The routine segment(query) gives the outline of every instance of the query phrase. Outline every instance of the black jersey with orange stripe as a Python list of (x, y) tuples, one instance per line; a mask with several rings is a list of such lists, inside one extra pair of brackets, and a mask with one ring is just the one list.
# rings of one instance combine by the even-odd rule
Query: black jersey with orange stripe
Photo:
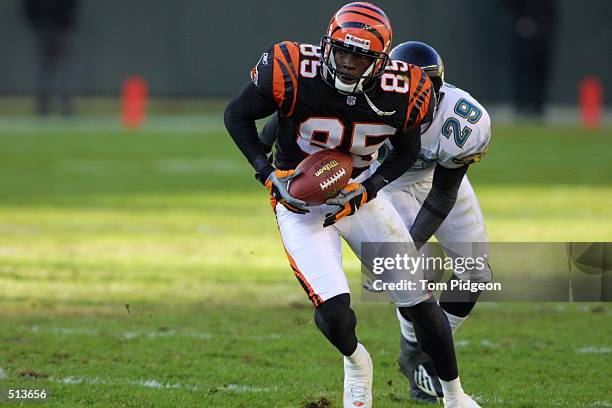
[(275, 104), (279, 113), (279, 128), (274, 151), (274, 165), (280, 169), (293, 169), (308, 155), (323, 149), (335, 149), (353, 154), (355, 169), (365, 169), (377, 156), (379, 147), (390, 137), (431, 120), (436, 101), (432, 85), (426, 74), (419, 68), (401, 61), (391, 61), (380, 78), (376, 79), (377, 83), (369, 92), (350, 95), (342, 94), (323, 80), (320, 73), (320, 50), (318, 46), (285, 41), (274, 45), (263, 53), (255, 67), (251, 70), (251, 79), (263, 97)]

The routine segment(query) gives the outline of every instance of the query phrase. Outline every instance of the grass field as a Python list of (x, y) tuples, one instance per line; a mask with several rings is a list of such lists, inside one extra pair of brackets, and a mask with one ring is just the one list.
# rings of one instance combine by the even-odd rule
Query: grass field
[[(49, 407), (107, 406), (298, 407), (337, 407), (341, 405), (342, 365), (336, 351), (328, 345), (313, 324), (311, 307), (286, 262), (264, 189), (255, 182), (250, 169), (224, 132), (218, 115), (187, 125), (178, 121), (132, 133), (122, 131), (114, 124), (0, 121), (0, 388), (50, 389)], [(608, 304), (510, 303), (481, 303), (455, 338), (464, 387), (486, 407), (612, 407), (612, 306)], [(573, 128), (497, 127), (488, 156), (469, 173), (482, 205), (492, 241), (612, 241), (612, 130), (586, 134)], [(358, 336), (371, 352), (375, 367), (374, 399), (377, 407), (415, 407), (396, 367), (398, 332), (392, 306), (360, 302), (357, 296)], [(348, 251), (345, 260), (354, 291), (358, 293), (359, 265)], [(19, 406), (16, 402), (0, 401), (0, 405)]]

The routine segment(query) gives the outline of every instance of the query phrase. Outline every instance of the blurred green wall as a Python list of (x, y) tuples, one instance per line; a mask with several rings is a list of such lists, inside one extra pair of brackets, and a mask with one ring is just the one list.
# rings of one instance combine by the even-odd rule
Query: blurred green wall
[[(263, 50), (274, 42), (286, 39), (303, 42), (318, 42), (333, 12), (345, 2), (320, 0), (304, 1), (244, 1), (228, 0), (217, 2), (197, 0), (82, 0), (78, 33), (76, 37), (75, 85), (79, 93), (109, 95), (117, 92), (125, 76), (140, 74), (146, 78), (153, 94), (172, 96), (223, 97), (232, 95), (248, 81), (248, 72)], [(383, 0), (374, 2), (385, 9), (394, 26), (394, 43), (412, 39), (425, 41), (437, 48), (445, 60), (448, 81), (466, 89), (485, 102), (502, 102), (510, 100), (512, 93), (512, 62), (510, 35), (513, 25), (508, 13), (499, 0), (429, 1)], [(597, 75), (603, 80), (608, 100), (612, 90), (612, 54), (610, 50), (612, 7), (611, 0), (559, 1), (558, 32), (551, 73), (550, 102), (567, 104), (575, 102), (577, 82), (585, 75)], [(21, 0), (1, 0), (0, 8), (0, 94), (30, 94), (35, 88), (36, 62), (33, 39), (21, 11)]]

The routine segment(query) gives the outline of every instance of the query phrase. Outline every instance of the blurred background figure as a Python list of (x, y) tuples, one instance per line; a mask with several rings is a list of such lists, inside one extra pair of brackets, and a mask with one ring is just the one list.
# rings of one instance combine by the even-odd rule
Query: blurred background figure
[(33, 31), (36, 42), (36, 50), (38, 55), (37, 90), (37, 110), (40, 115), (47, 115), (51, 109), (51, 100), (55, 90), (59, 98), (59, 108), (61, 113), (67, 116), (73, 114), (73, 74), (72, 69), (73, 65), (74, 43), (73, 39), (76, 25), (78, 0), (24, 0), (24, 8), (27, 19)]
[(552, 50), (555, 42), (557, 11), (556, 0), (502, 0), (511, 11), (514, 21), (513, 40), (514, 84), (514, 104), (516, 112), (519, 116), (535, 119), (541, 119), (546, 101), (550, 74), (550, 64), (552, 60)]

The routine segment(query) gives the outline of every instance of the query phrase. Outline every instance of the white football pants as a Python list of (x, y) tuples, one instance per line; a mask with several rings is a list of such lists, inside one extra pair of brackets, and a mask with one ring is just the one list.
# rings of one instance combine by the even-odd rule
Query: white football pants
[[(475, 193), (466, 175), (460, 186), (456, 203), (444, 221), (434, 235), (448, 256), (452, 258), (461, 257), (488, 257), (488, 237), (481, 208)], [(433, 171), (426, 171), (423, 178), (415, 182), (412, 174), (410, 181), (406, 181), (409, 176), (399, 178), (384, 188), (379, 194), (385, 196), (392, 204), (400, 215), (405, 226), (410, 229), (431, 188), (433, 179)], [(474, 270), (467, 273), (457, 275), (460, 279), (464, 278), (476, 282), (491, 282), (491, 271), (488, 267), (483, 270)]]
[[(346, 277), (342, 267), (342, 258), (341, 237), (345, 240), (357, 256), (361, 258), (361, 244), (365, 242), (388, 242), (403, 243), (404, 253), (416, 254), (412, 239), (399, 214), (384, 195), (365, 204), (352, 215), (343, 218), (333, 225), (323, 228), (326, 213), (335, 212), (339, 207), (324, 205), (309, 208), (310, 212), (306, 214), (297, 214), (288, 210), (281, 204), (276, 204), (275, 212), (281, 237), (290, 263), (295, 275), (308, 295), (312, 303), (316, 306), (337, 295), (350, 292)], [(395, 304), (406, 307), (415, 305), (427, 299), (430, 295), (423, 289), (393, 291), (388, 295)], [(408, 280), (418, 282), (424, 278), (422, 270), (410, 271), (398, 269), (390, 271), (391, 281)], [(354, 181), (360, 182), (369, 176), (370, 172), (366, 171)]]

